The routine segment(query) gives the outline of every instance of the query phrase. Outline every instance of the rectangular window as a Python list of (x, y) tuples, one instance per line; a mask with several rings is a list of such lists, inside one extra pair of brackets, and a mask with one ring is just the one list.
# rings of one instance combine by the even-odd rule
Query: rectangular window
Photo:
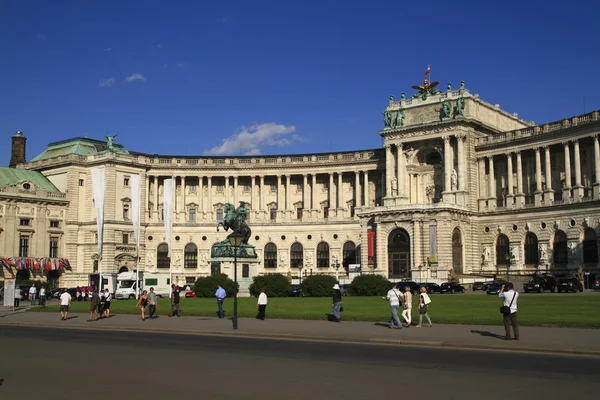
[(244, 192), (250, 192), (251, 190), (251, 185), (247, 184), (245, 184), (243, 188)]
[(153, 279), (145, 279), (144, 285), (145, 287), (156, 286), (158, 285), (158, 279), (157, 279), (151, 278)]
[(28, 257), (29, 255), (29, 237), (27, 236), (20, 236), (19, 249), (19, 257)]
[(222, 221), (223, 219), (223, 209), (219, 208), (220, 209), (217, 209), (216, 213), (216, 217), (217, 221)]
[(324, 207), (323, 210), (323, 218), (327, 218), (329, 217), (328, 213), (329, 209), (329, 207)]
[(249, 278), (249, 264), (242, 264), (242, 278)]
[(189, 211), (189, 221), (193, 222), (196, 221), (196, 209), (194, 208), (190, 208)]
[(122, 243), (124, 244), (128, 244), (129, 240), (129, 234), (127, 233), (123, 233), (122, 236)]
[(271, 221), (275, 221), (277, 217), (277, 209), (271, 209), (270, 212), (270, 217)]
[(58, 258), (58, 254), (59, 240), (58, 238), (50, 238), (49, 247), (49, 257), (52, 258)]
[(270, 192), (276, 192), (277, 190), (277, 185), (275, 184), (271, 184), (270, 187)]
[(196, 278), (194, 277), (186, 277), (186, 284), (194, 284), (196, 280)]
[(123, 218), (124, 220), (128, 220), (129, 218), (129, 206), (130, 205), (127, 204), (123, 205)]
[(60, 221), (50, 221), (50, 228), (60, 228)]
[(20, 219), (20, 226), (30, 226), (30, 219), (22, 218), (24, 219)]
[(124, 177), (124, 181), (123, 185), (127, 187), (129, 186), (130, 178), (128, 177)]
[(84, 186), (84, 181), (83, 179), (79, 179), (79, 186), (82, 187)]

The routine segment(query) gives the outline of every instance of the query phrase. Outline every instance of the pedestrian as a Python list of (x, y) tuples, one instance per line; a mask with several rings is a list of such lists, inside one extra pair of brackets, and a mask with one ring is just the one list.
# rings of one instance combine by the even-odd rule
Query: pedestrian
[(76, 301), (80, 302), (81, 300), (82, 302), (82, 295), (81, 288), (78, 286), (76, 289)]
[(156, 311), (157, 299), (157, 297), (154, 291), (154, 287), (151, 287), (148, 295), (149, 311), (149, 318), (152, 319), (154, 318), (154, 315)]
[(39, 297), (39, 304), (43, 307), (47, 306), (46, 305), (46, 289), (43, 287), (40, 288)]
[(103, 319), (104, 309), (105, 300), (103, 291), (101, 289), (97, 291), (97, 292), (99, 299), (99, 301), (97, 305), (98, 307), (97, 313), (98, 319)]
[(147, 292), (145, 289), (140, 296), (136, 305), (136, 307), (140, 309), (141, 311), (141, 317), (142, 321), (145, 321), (145, 311), (148, 304)]
[(37, 289), (35, 285), (36, 284), (32, 284), (29, 290), (29, 299), (31, 303), (31, 306), (34, 306), (35, 304), (36, 297), (37, 293)]
[(258, 312), (257, 319), (262, 320), (266, 319), (265, 318), (265, 314), (268, 300), (264, 288), (261, 288), (261, 292), (258, 298), (257, 306), (258, 308)]
[(422, 326), (422, 320), (424, 315), (429, 323), (429, 327), (432, 327), (432, 323), (430, 318), (427, 313), (428, 311), (428, 305), (432, 302), (427, 293), (427, 289), (423, 286), (420, 287), (419, 310), (419, 323), (415, 326), (419, 328)]
[(410, 327), (410, 326), (412, 322), (412, 296), (411, 289), (409, 285), (405, 285), (405, 293), (403, 297), (403, 309), (402, 316), (406, 322), (406, 327)]
[(180, 312), (179, 304), (180, 302), (180, 298), (179, 287), (176, 285), (172, 285), (171, 304), (171, 311), (170, 309), (169, 317), (173, 317), (176, 313), (178, 317), (181, 317)]
[(501, 308), (501, 313), (503, 314), (503, 318), (505, 330), (505, 340), (511, 340), (511, 325), (514, 335), (514, 340), (520, 340), (518, 321), (517, 323), (517, 301), (519, 296), (518, 292), (514, 290), (514, 285), (509, 282), (502, 286), (498, 296), (503, 300), (503, 305)]
[(336, 322), (341, 322), (341, 314), (340, 314), (342, 306), (342, 296), (339, 284), (336, 283), (333, 287), (332, 314), (334, 315), (335, 321)]
[(93, 321), (98, 320), (98, 312), (100, 301), (100, 299), (98, 293), (94, 291), (92, 291), (91, 296), (92, 294), (90, 301), (90, 317), (88, 321)]
[(60, 306), (61, 320), (67, 320), (69, 309), (70, 304), (72, 299), (66, 288), (65, 288), (60, 296)]
[(14, 307), (19, 307), (22, 294), (21, 290), (19, 286), (15, 286), (14, 295)]
[(391, 319), (389, 327), (391, 329), (402, 329), (402, 325), (398, 314), (399, 306), (400, 308), (402, 294), (399, 289), (399, 283), (391, 288), (386, 295), (385, 299), (389, 301), (389, 304), (391, 312)]
[(104, 317), (106, 318), (110, 318), (110, 307), (112, 298), (112, 294), (110, 293), (108, 287), (106, 290), (105, 288), (104, 301), (104, 309), (103, 307), (104, 313)]
[(226, 291), (219, 285), (218, 284), (218, 288), (215, 294), (215, 295), (217, 299), (218, 311), (218, 315), (220, 319), (224, 318), (224, 316), (223, 303), (226, 296)]

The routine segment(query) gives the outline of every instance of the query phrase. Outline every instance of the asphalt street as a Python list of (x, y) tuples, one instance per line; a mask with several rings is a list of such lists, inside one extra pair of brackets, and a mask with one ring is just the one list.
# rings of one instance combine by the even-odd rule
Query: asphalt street
[(442, 396), (446, 399), (528, 399), (535, 398), (556, 399), (575, 396), (594, 399), (600, 392), (600, 357), (566, 356), (487, 351), (295, 341), (128, 332), (84, 331), (59, 329), (2, 326), (0, 330), (1, 355), (0, 372), (0, 398), (84, 399), (140, 399), (185, 397), (219, 399), (360, 399), (429, 396)]

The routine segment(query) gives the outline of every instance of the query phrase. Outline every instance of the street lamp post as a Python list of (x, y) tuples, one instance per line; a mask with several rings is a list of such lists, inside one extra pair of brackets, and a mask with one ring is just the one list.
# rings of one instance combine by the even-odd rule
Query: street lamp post
[(508, 283), (509, 279), (509, 275), (510, 259), (510, 254), (506, 253), (504, 256), (506, 263), (506, 280)]
[(233, 325), (233, 329), (236, 330), (238, 329), (238, 309), (237, 294), (238, 290), (237, 275), (237, 259), (238, 249), (242, 243), (244, 237), (241, 233), (234, 232), (228, 236), (230, 244), (233, 248), (234, 256), (234, 302)]
[(299, 285), (303, 284), (302, 283), (302, 270), (303, 266), (301, 263), (299, 266), (298, 264), (299, 274)]
[(333, 265), (336, 271), (336, 281), (340, 282), (339, 281), (339, 271), (340, 265), (338, 261), (336, 256), (335, 255), (331, 258), (333, 258)]

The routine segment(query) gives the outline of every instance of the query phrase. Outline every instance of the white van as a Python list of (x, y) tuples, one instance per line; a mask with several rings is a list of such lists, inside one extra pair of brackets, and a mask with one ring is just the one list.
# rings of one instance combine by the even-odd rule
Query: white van
[(157, 272), (139, 272), (139, 282), (136, 282), (136, 272), (126, 272), (120, 273), (117, 277), (117, 288), (115, 292), (115, 299), (136, 299), (136, 292), (140, 293), (144, 290), (149, 290), (152, 286), (158, 298), (162, 297), (166, 298), (170, 297), (171, 290), (170, 275), (169, 273)]

